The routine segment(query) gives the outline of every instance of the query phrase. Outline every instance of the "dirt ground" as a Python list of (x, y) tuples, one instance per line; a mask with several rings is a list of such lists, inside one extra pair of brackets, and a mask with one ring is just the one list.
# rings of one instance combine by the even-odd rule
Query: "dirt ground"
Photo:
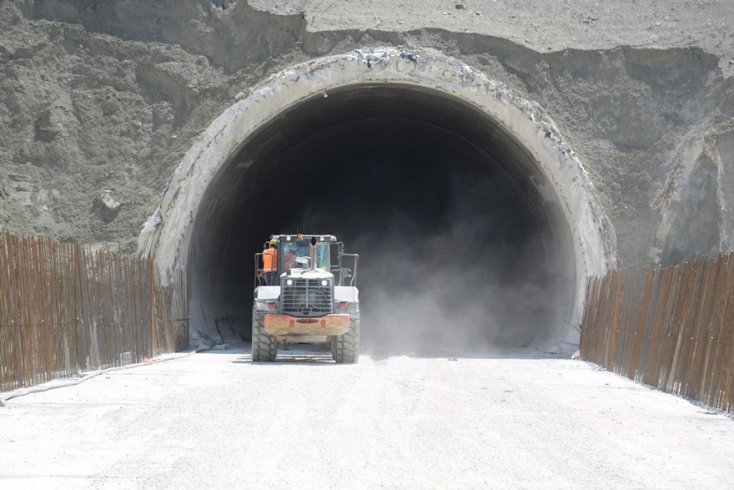
[(252, 364), (248, 349), (197, 354), (162, 363), (109, 372), (74, 386), (12, 399), (0, 411), (0, 488), (27, 488), (377, 488), (513, 487), (525, 488), (721, 488), (734, 479), (734, 421), (676, 397), (651, 390), (580, 361), (544, 359), (362, 357), (358, 365), (334, 365), (326, 356), (304, 351), (289, 351), (276, 364)]
[(621, 46), (643, 46), (655, 49), (695, 46), (721, 57), (722, 69), (734, 71), (734, 35), (732, 30), (734, 19), (734, 4), (726, 1), (664, 0), (600, 2), (595, 0), (562, 0), (558, 1), (522, 0), (411, 0), (400, 2), (389, 0), (371, 0), (367, 2), (356, 0), (250, 0), (249, 4), (259, 9), (281, 14), (304, 13), (309, 31), (364, 29), (400, 31), (428, 28), (436, 28), (457, 32), (467, 32), (505, 39), (539, 52), (569, 49), (609, 49)]

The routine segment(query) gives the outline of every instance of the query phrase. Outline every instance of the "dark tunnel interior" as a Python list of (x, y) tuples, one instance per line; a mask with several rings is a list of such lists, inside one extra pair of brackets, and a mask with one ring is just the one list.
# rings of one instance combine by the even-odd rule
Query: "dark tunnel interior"
[(459, 99), (434, 91), (404, 85), (354, 85), (313, 97), (278, 115), (248, 138), (212, 181), (197, 214), (188, 257), (193, 328), (216, 336), (215, 323), (246, 339), (249, 335), (254, 279), (254, 256), (272, 233), (332, 233), (345, 243), (347, 251), (360, 254), (359, 280), (363, 352), (388, 355), (478, 353), (510, 348), (531, 348), (563, 335), (576, 288), (571, 233), (557, 203), (540, 192), (545, 180), (528, 151), (492, 118)]

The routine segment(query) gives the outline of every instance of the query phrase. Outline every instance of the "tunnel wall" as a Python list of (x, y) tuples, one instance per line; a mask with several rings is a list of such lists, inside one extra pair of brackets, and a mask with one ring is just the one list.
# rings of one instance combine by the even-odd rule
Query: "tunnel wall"
[[(578, 326), (583, 305), (584, 284), (587, 277), (603, 274), (616, 261), (614, 233), (599, 205), (593, 186), (579, 159), (560, 135), (553, 122), (538, 104), (520, 97), (504, 86), (467, 65), (432, 51), (409, 51), (386, 48), (357, 51), (349, 54), (327, 57), (291, 67), (275, 75), (256, 87), (212, 122), (186, 154), (171, 180), (160, 207), (139, 239), (140, 250), (155, 257), (163, 269), (186, 265), (194, 222), (207, 187), (220, 169), (237, 151), (250, 135), (280, 113), (317, 94), (327, 97), (330, 90), (355, 84), (374, 83), (405, 84), (441, 92), (458, 98), (493, 118), (522, 144), (536, 162), (546, 181), (537, 188), (545, 201), (558, 203), (572, 234), (577, 286), (571, 323)], [(201, 320), (193, 316), (192, 329)], [(193, 292), (192, 305), (197, 300)]]

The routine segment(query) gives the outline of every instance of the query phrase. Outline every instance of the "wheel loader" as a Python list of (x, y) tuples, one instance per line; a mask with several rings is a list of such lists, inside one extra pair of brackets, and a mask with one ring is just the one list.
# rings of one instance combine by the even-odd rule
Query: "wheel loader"
[(328, 343), (335, 363), (357, 363), (359, 356), (360, 331), (358, 290), (356, 286), (358, 255), (344, 253), (344, 244), (331, 235), (294, 234), (271, 235), (269, 245), (277, 250), (277, 270), (270, 272), (263, 271), (264, 253), (255, 253), (255, 268), (256, 272), (252, 324), (252, 360), (256, 362), (270, 362), (276, 360), (279, 346), (297, 343)]

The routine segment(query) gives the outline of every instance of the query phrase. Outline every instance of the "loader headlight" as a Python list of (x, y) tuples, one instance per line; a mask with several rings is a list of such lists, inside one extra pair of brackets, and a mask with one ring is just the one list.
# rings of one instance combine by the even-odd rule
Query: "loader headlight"
[(293, 284), (293, 280), (291, 279), (287, 279), (286, 281), (286, 285), (288, 286), (292, 286)]
[(324, 279), (321, 282), (321, 286), (325, 287), (328, 286), (329, 283), (328, 280)]

